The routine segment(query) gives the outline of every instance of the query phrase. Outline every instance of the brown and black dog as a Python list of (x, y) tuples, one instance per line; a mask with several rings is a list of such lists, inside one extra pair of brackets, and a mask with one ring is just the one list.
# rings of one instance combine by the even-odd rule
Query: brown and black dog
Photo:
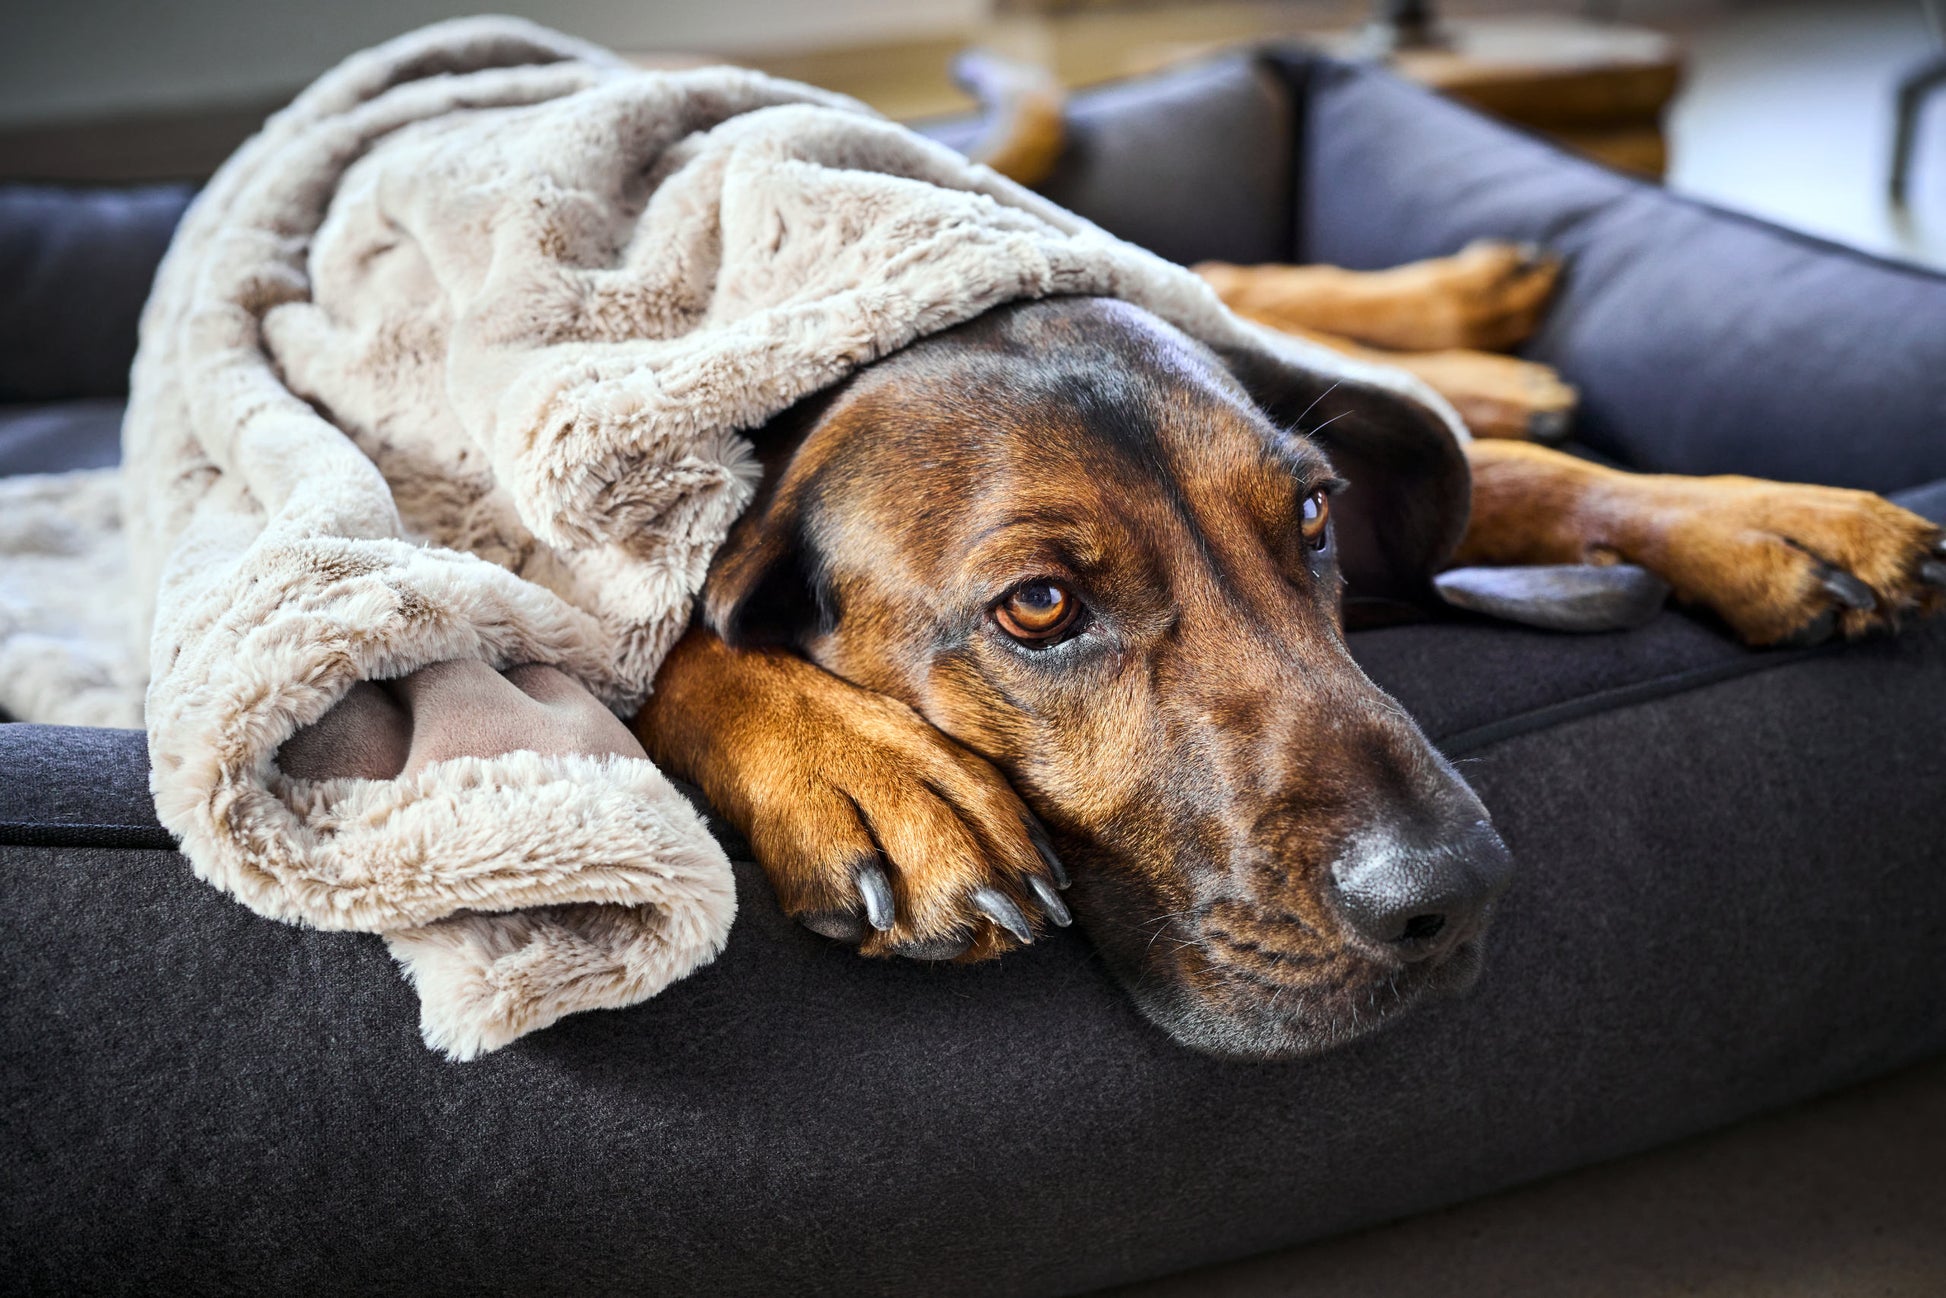
[[(1431, 405), (1317, 354), (1318, 373), (1217, 352), (1119, 301), (1071, 298), (1015, 303), (904, 348), (785, 414), (756, 436), (764, 484), (712, 562), (696, 622), (667, 658), (633, 729), (663, 770), (695, 782), (748, 839), (787, 913), (868, 955), (977, 962), (1077, 918), (1149, 1016), (1184, 1044), (1257, 1058), (1309, 1053), (1365, 1033), (1430, 992), (1464, 986), (1479, 968), (1481, 936), (1512, 867), (1483, 806), (1407, 715), (1359, 671), (1342, 636), (1347, 617), (1437, 603), (1432, 574), (1451, 565), (1602, 565), (1591, 590), (1630, 574), (1707, 610), (1755, 646), (1888, 629), (1946, 603), (1940, 529), (1874, 495), (1821, 487), (1621, 473), (1521, 440), (1456, 441)], [(1544, 309), (1558, 268), (1534, 250), (1489, 243), (1431, 262), (1368, 275), (1321, 267), (1200, 268), (1234, 311), (1341, 351), (1414, 370), (1479, 434), (1545, 439), (1561, 433), (1574, 391), (1543, 366), (1490, 352), (1526, 337)], [(636, 739), (585, 689), (555, 668), (441, 662), (385, 685), (365, 681), (278, 754), (290, 775), (390, 778), (451, 756), (511, 751), (636, 754)], [(1003, 110), (982, 150), (1018, 173), (1047, 168), (1060, 152), (1060, 92), (1048, 77), (995, 75), (984, 96)]]
[[(1075, 916), (1149, 1017), (1186, 1045), (1237, 1056), (1302, 1055), (1361, 1035), (1429, 992), (1463, 987), (1478, 969), (1481, 935), (1512, 867), (1481, 803), (1406, 714), (1358, 670), (1341, 634), (1347, 599), (1422, 600), (1438, 564), (1640, 564), (1757, 645), (1839, 629), (1854, 636), (1938, 607), (1946, 580), (1938, 527), (1869, 493), (1730, 478), (1687, 479), (1620, 473), (1524, 442), (1423, 437), (1426, 407), (1358, 382), (1250, 374), (1139, 309), (1107, 299), (1064, 299), (1012, 304), (886, 357), (763, 431), (764, 488), (713, 562), (698, 621), (665, 663), (635, 729), (663, 769), (694, 781), (748, 838), (789, 914), (868, 955), (982, 961)], [(1523, 258), (1504, 248), (1374, 277), (1331, 271), (1276, 270), (1286, 324), (1419, 349), (1475, 341), (1480, 257)], [(1499, 304), (1530, 324), (1540, 299)], [(1502, 292), (1526, 294), (1523, 275), (1500, 275)]]

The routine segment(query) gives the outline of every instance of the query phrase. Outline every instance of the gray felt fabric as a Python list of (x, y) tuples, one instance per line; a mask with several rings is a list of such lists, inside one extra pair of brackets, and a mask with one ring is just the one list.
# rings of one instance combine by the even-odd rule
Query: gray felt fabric
[(0, 732), (0, 847), (73, 845), (164, 848), (173, 851), (174, 841), (158, 823), (148, 791), (148, 756), (143, 731), (8, 724)]
[[(720, 960), (646, 1005), (581, 1016), (473, 1064), (446, 1065), (418, 1045), (413, 1002), (376, 939), (270, 925), (204, 887), (156, 840), (140, 733), (0, 725), (0, 1272), (13, 1292), (1061, 1294), (1308, 1239), (1665, 1141), (1946, 1050), (1946, 863), (1939, 796), (1946, 774), (1946, 624), (1888, 641), (1802, 653), (1754, 654), (1674, 611), (1635, 632), (1577, 638), (1459, 619), (1354, 635), (1355, 654), (1463, 764), (1520, 863), (1478, 990), (1336, 1055), (1278, 1066), (1220, 1063), (1180, 1050), (1142, 1022), (1072, 931), (974, 970), (865, 962), (785, 921), (756, 869), (737, 865), (740, 919)], [(1508, 165), (1558, 169), (1565, 191), (1536, 175), (1521, 192), (1535, 206), (1588, 180), (1588, 169), (1370, 74), (1301, 75), (1310, 97), (1308, 157), (1326, 157), (1342, 200), (1308, 190), (1306, 238), (1380, 264), (1430, 252), (1416, 232)], [(1559, 355), (1604, 403), (1593, 426), (1610, 455), (1727, 457), (1769, 444), (1736, 421), (1765, 414), (1770, 372), (1755, 359), (1715, 375), (1714, 407), (1684, 413), (1695, 447), (1661, 448), (1655, 393), (1604, 379), (1593, 342)], [(1867, 467), (1888, 488), (1945, 478), (1917, 423), (1932, 380), (1893, 367), (1884, 402), (1916, 401), (1893, 427), (1812, 440), (1812, 421), (1781, 424), (1807, 477), (1843, 475), (1851, 448), (1887, 457)], [(1211, 244), (1293, 216), (1268, 184), (1176, 232), (1175, 257), (1237, 256)], [(1827, 251), (1810, 267), (1885, 339), (1900, 334), (1876, 262)], [(1235, 118), (1183, 115), (1221, 151), (1253, 129), (1260, 75), (1235, 62), (1193, 101), (1239, 105)], [(1141, 155), (1089, 183), (1141, 208)], [(1373, 121), (1389, 133), (1345, 172), (1339, 142), (1371, 138)], [(1778, 238), (1747, 222), (1712, 217), (1711, 237)], [(1946, 519), (1946, 481), (1901, 498)], [(1418, 213), (1406, 221), (1350, 206), (1388, 196)], [(1130, 114), (1155, 103), (1138, 86), (1116, 88)], [(1125, 234), (1142, 216), (1090, 211)]]

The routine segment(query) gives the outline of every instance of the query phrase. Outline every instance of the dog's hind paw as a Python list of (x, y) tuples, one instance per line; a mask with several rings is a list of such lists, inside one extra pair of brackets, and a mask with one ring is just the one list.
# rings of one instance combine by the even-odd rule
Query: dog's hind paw
[(1622, 554), (1668, 580), (1683, 601), (1709, 608), (1751, 645), (1804, 646), (1841, 634), (1849, 638), (1896, 629), (1906, 621), (1946, 610), (1946, 546), (1939, 526), (1876, 495), (1863, 491), (1735, 478), (1669, 479), (1648, 479), (1630, 489), (1655, 493), (1644, 534)]
[(1535, 333), (1562, 268), (1559, 257), (1535, 245), (1485, 240), (1470, 244), (1457, 254), (1375, 272), (1352, 272), (1333, 267), (1265, 265), (1247, 267), (1209, 261), (1193, 267), (1232, 311), (1271, 327), (1332, 334), (1371, 346), (1402, 352), (1504, 351)]

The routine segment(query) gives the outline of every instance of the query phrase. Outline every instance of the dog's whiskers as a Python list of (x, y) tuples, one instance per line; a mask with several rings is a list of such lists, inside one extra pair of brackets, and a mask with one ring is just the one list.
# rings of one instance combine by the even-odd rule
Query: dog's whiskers
[(1298, 415), (1293, 422), (1294, 427), (1301, 426), (1302, 422), (1319, 404), (1333, 393), (1341, 384), (1343, 380), (1334, 380), (1324, 391), (1318, 394)]
[(1319, 425), (1304, 431), (1304, 435), (1313, 436), (1338, 420), (1352, 413), (1352, 409), (1348, 409), (1323, 421)]
[[(1198, 948), (1202, 945), (1196, 937), (1170, 937), (1174, 951), (1180, 951), (1186, 948)], [(1145, 946), (1145, 951), (1152, 949), (1158, 939), (1168, 933), (1168, 929), (1158, 929)]]
[[(1194, 913), (1196, 907), (1190, 907), (1177, 911), (1157, 915), (1134, 926), (1138, 930), (1143, 927), (1156, 926), (1144, 948), (1145, 952), (1152, 949), (1158, 939), (1169, 933), (1169, 922)], [(1193, 938), (1183, 938), (1171, 937), (1175, 950), (1180, 951), (1186, 947), (1194, 947), (1200, 944)]]

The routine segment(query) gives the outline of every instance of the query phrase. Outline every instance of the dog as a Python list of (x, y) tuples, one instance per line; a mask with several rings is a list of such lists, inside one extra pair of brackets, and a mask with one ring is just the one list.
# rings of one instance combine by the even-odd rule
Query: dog
[[(1367, 1034), (1429, 995), (1464, 990), (1479, 974), (1483, 936), (1513, 866), (1484, 806), (1402, 709), (1360, 672), (1344, 642), (1346, 620), (1433, 602), (1424, 574), (1456, 565), (1636, 565), (1753, 646), (1886, 631), (1946, 603), (1946, 546), (1930, 521), (1865, 492), (1737, 478), (1626, 474), (1538, 444), (1563, 435), (1575, 392), (1548, 368), (1499, 354), (1536, 327), (1561, 267), (1535, 248), (1491, 243), (1392, 271), (1209, 265), (1197, 268), (1236, 313), (1353, 355), (1407, 368), (1447, 398), (1476, 435), (1466, 446), (1411, 434), (1432, 412), (1392, 391), (1319, 374), (1310, 382), (1250, 372), (1127, 303), (1087, 298), (1016, 303), (906, 347), (779, 419), (757, 437), (764, 486), (712, 563), (696, 622), (665, 662), (634, 729), (658, 765), (695, 783), (749, 841), (787, 913), (868, 956), (985, 961), (1076, 919), (1145, 1015), (1183, 1045), (1250, 1059), (1309, 1055)], [(976, 154), (1031, 185), (1059, 158), (1059, 91), (1044, 72), (975, 57), (958, 71), (990, 111)]]
[[(1735, 478), (1626, 474), (1539, 444), (1562, 434), (1574, 391), (1548, 369), (1496, 353), (1536, 327), (1560, 267), (1537, 249), (1485, 243), (1451, 257), (1372, 274), (1321, 267), (1200, 267), (1236, 312), (1350, 354), (1407, 368), (1448, 399), (1477, 436), (1463, 445), (1416, 388), (1220, 355), (1129, 302), (1084, 297), (1012, 302), (886, 355), (756, 431), (761, 489), (713, 558), (693, 623), (664, 661), (630, 732), (584, 688), (554, 668), (439, 663), (383, 688), (368, 681), (278, 756), (288, 774), (389, 778), (456, 755), (520, 749), (647, 756), (695, 786), (747, 838), (787, 914), (868, 956), (980, 962), (1078, 922), (1149, 1018), (1185, 1046), (1245, 1059), (1309, 1055), (1369, 1033), (1423, 999), (1469, 986), (1513, 864), (1482, 803), (1400, 707), (1364, 676), (1346, 649), (1346, 627), (1438, 606), (1433, 573), (1458, 566), (1587, 565), (1665, 586), (1754, 646), (1887, 631), (1946, 602), (1940, 528), (1869, 493)], [(1014, 169), (1045, 168), (1058, 153), (1058, 96), (1042, 84), (991, 98), (1016, 112), (981, 148)], [(411, 724), (417, 711), (487, 720), (488, 734)]]
[[(1646, 568), (1753, 644), (1871, 632), (1938, 608), (1946, 585), (1938, 527), (1869, 493), (1743, 479), (1630, 475), (1524, 441), (1477, 439), (1445, 456), (1383, 458), (1337, 437), (1347, 420), (1365, 423), (1364, 449), (1433, 415), (1405, 397), (1338, 379), (1277, 383), (1243, 372), (1149, 314), (1116, 300), (1052, 299), (1006, 306), (886, 357), (759, 434), (765, 484), (712, 563), (697, 621), (667, 659), (634, 728), (658, 765), (695, 783), (746, 836), (788, 913), (868, 956), (985, 961), (1075, 917), (1147, 1016), (1182, 1043), (1223, 1056), (1286, 1057), (1317, 1052), (1365, 1034), (1429, 994), (1464, 989), (1479, 971), (1482, 936), (1513, 867), (1482, 803), (1403, 711), (1364, 676), (1345, 647), (1343, 614), (1362, 600), (1423, 600), (1413, 576), (1443, 562), (1496, 565), (1625, 562)], [(1380, 299), (1421, 345), (1441, 318), (1453, 342), (1473, 318), (1471, 276), (1449, 264), (1366, 278), (1351, 332), (1382, 334)]]

